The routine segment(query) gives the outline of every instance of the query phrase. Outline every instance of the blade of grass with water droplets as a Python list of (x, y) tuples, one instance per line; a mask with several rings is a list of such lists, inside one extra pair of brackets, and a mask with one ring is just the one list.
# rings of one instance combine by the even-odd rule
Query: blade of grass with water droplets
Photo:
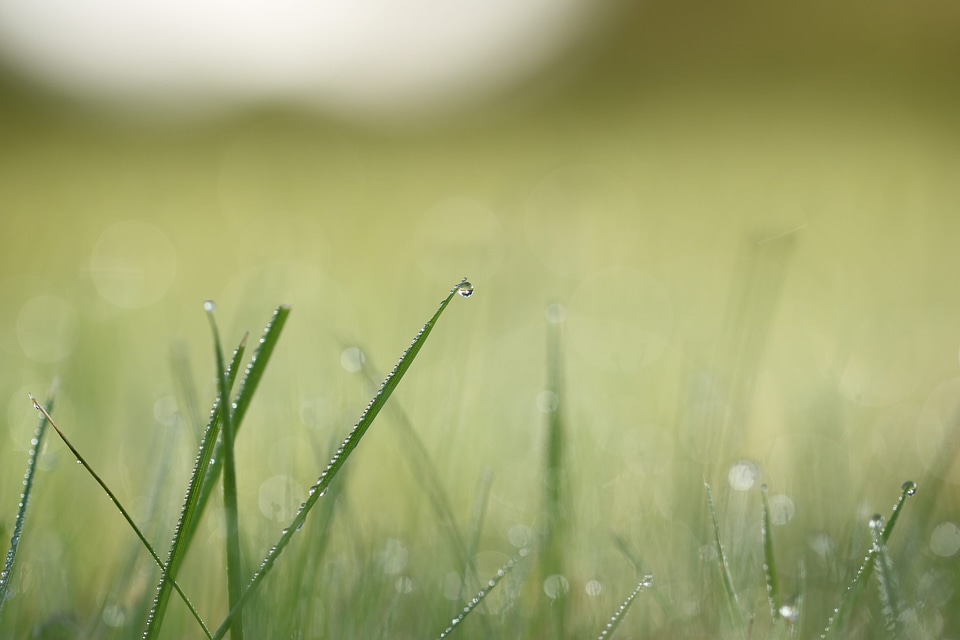
[[(30, 399), (37, 410), (41, 412), (46, 420), (73, 454), (77, 460), (104, 491), (139, 539), (159, 567), (163, 570), (164, 564), (157, 553), (117, 497), (70, 441), (58, 426), (44, 407), (31, 395)], [(203, 630), (207, 638), (211, 637), (208, 629), (196, 609), (175, 580), (171, 580), (171, 585), (177, 592)]]
[(514, 567), (518, 564), (520, 560), (528, 555), (528, 550), (523, 548), (497, 571), (496, 575), (488, 581), (487, 586), (483, 588), (464, 606), (462, 611), (457, 617), (453, 618), (449, 626), (442, 632), (438, 635), (438, 640), (441, 640), (450, 636), (460, 625), (467, 615), (468, 615), (479, 606), (486, 597)]
[(308, 497), (278, 541), (270, 550), (251, 579), (238, 602), (231, 610), (213, 636), (217, 640), (224, 636), (234, 618), (254, 593), (297, 531), (302, 527), (309, 512), (326, 491), (330, 483), (357, 446), (413, 362), (443, 312), (467, 280), (463, 280), (455, 286), (443, 300), (434, 314), (422, 327), (391, 372), (386, 378), (356, 424), (342, 443), (314, 485), (310, 488)]
[(892, 638), (898, 640), (904, 637), (902, 619), (903, 609), (898, 579), (886, 544), (878, 534), (875, 538), (874, 555), (874, 561), (876, 569), (882, 613), (886, 624), (886, 629)]
[[(233, 422), (231, 418), (232, 410), (222, 411), (222, 431), (221, 435), (223, 460), (223, 488), (228, 602), (231, 609), (236, 605), (242, 589), (239, 521), (234, 448), (235, 443)], [(206, 307), (213, 337), (219, 398), (217, 403), (222, 406), (229, 406), (229, 385), (219, 333), (214, 316), (215, 306), (210, 302)], [(242, 615), (238, 615), (233, 621), (230, 631), (232, 640), (243, 640)]]
[[(251, 360), (247, 367), (234, 401), (231, 418), (234, 434), (238, 432), (257, 388), (291, 311), (290, 305), (280, 305), (275, 311), (273, 316), (266, 326)], [(220, 454), (221, 443), (218, 442), (214, 451), (211, 464), (198, 498), (197, 505), (198, 516), (203, 513), (219, 479), (224, 459)], [(193, 526), (187, 533), (188, 547), (200, 518), (196, 517)]]
[[(154, 640), (158, 635), (169, 599), (171, 581), (175, 581), (184, 558), (191, 538), (189, 534), (195, 527), (199, 517), (198, 502), (201, 488), (210, 468), (210, 463), (221, 428), (224, 405), (219, 399), (214, 406), (198, 453), (165, 565), (165, 570), (161, 577), (143, 636), (144, 640)], [(245, 335), (234, 353), (228, 371), (227, 377), (230, 387), (234, 383), (241, 360), (245, 351), (247, 336)]]
[(722, 580), (730, 611), (739, 630), (744, 628), (742, 613), (740, 609), (739, 600), (734, 587), (732, 578), (722, 542), (716, 510), (710, 483), (704, 482), (706, 490), (714, 537), (714, 543), (721, 572)]
[(775, 560), (773, 545), (767, 485), (763, 484), (761, 488), (761, 533), (764, 556), (763, 564), (768, 600), (773, 621), (780, 619), (780, 599), (779, 578)]
[[(873, 545), (866, 556), (845, 593), (840, 605), (834, 611), (834, 615), (829, 618), (821, 637), (825, 638), (833, 634), (842, 633), (845, 629), (853, 610), (858, 602), (875, 567), (874, 558), (876, 554), (877, 545)], [(913, 496), (916, 491), (916, 483), (908, 481), (901, 486), (901, 494), (893, 508), (891, 516), (879, 533), (878, 539), (883, 545), (887, 543), (901, 512), (907, 497)]]
[[(0, 611), (3, 607), (13, 575), (13, 571), (32, 490), (38, 460), (43, 443), (47, 425), (46, 413), (41, 413), (39, 421), (32, 440), (28, 463), (23, 482), (23, 490), (21, 495), (10, 545), (0, 577)], [(52, 411), (57, 384), (55, 381), (53, 387), (49, 393), (46, 403), (46, 412)]]
[(629, 608), (640, 592), (654, 584), (652, 575), (646, 575), (641, 581), (627, 599), (623, 602), (599, 635), (597, 640), (607, 640), (621, 623)]

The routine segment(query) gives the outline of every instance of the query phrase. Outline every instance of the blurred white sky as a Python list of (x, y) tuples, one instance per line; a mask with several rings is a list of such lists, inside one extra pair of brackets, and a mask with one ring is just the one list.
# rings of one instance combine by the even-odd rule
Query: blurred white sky
[(544, 67), (592, 25), (595, 11), (588, 0), (417, 0), (401, 2), (382, 0), (279, 0), (272, 2), (249, 0), (142, 0), (134, 3), (121, 0), (6, 0), (0, 3), (0, 63), (43, 85), (99, 103), (152, 111), (203, 112), (253, 101), (276, 100), (305, 104), (353, 118), (393, 117), (451, 108), (483, 97)]

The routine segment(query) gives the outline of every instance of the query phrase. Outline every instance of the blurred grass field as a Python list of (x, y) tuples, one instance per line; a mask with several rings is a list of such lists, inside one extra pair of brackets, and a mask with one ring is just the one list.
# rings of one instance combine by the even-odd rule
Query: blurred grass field
[[(906, 637), (960, 638), (960, 463), (960, 369), (960, 251), (960, 127), (956, 45), (944, 35), (957, 17), (944, 7), (939, 20), (903, 16), (888, 6), (847, 43), (852, 8), (831, 24), (776, 22), (770, 30), (725, 16), (714, 30), (695, 24), (686, 50), (667, 37), (689, 23), (666, 8), (642, 14), (578, 63), (586, 69), (552, 76), (523, 96), (453, 122), (402, 130), (366, 128), (278, 107), (181, 127), (118, 123), (64, 105), (7, 76), (0, 110), (0, 529), (9, 540), (36, 417), (26, 393), (42, 394), (59, 377), (56, 421), (130, 508), (159, 551), (166, 550), (216, 384), (203, 300), (214, 299), (226, 349), (260, 332), (278, 303), (294, 308), (237, 443), (241, 523), (249, 568), (262, 558), (386, 374), (451, 284), (467, 275), (477, 294), (452, 304), (396, 393), (251, 608), (252, 638), (436, 637), (469, 597), (449, 549), (450, 529), (430, 502), (430, 473), (438, 480), (461, 527), (467, 532), (486, 476), (491, 482), (474, 561), (482, 581), (528, 543), (542, 524), (548, 423), (563, 416), (563, 575), (569, 586), (564, 637), (595, 637), (646, 572), (655, 575), (655, 593), (641, 592), (616, 634), (621, 638), (744, 637), (726, 614), (703, 481), (713, 486), (719, 526), (750, 637), (782, 637), (767, 613), (760, 525), (760, 485), (768, 486), (784, 596), (804, 595), (799, 637), (818, 637), (870, 545), (869, 517), (889, 513), (905, 480), (919, 484), (889, 541), (904, 600)], [(44, 447), (18, 560), (15, 592), (0, 616), (2, 637), (136, 638), (159, 573), (110, 503), (59, 442), (50, 438)], [(464, 637), (555, 637), (556, 624), (537, 617), (553, 603), (536, 559), (521, 563), (458, 632)], [(214, 627), (227, 612), (220, 503), (205, 518), (179, 581)], [(881, 600), (871, 584), (846, 633), (875, 638), (885, 626)], [(183, 607), (174, 602), (162, 637), (201, 637)], [(563, 391), (551, 391), (547, 341), (557, 336)], [(822, 52), (791, 49), (804, 39), (803, 27), (825, 39)], [(641, 559), (640, 572), (618, 547), (618, 537)], [(430, 464), (414, 456), (411, 431), (425, 448)], [(197, 406), (182, 391), (187, 378), (196, 383)]]

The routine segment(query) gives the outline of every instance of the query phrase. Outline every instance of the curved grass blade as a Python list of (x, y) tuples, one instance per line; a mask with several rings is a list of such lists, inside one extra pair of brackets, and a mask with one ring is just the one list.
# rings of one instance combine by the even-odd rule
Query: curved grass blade
[[(840, 606), (835, 609), (834, 615), (830, 616), (822, 634), (822, 638), (830, 637), (831, 634), (842, 633), (848, 623), (853, 610), (858, 602), (875, 567), (875, 558), (878, 545), (874, 544), (860, 566), (851, 583), (847, 588)], [(917, 485), (912, 481), (906, 481), (901, 488), (901, 494), (897, 502), (893, 507), (891, 516), (882, 527), (877, 539), (882, 545), (886, 545), (902, 510), (906, 498), (915, 495)]]
[[(235, 458), (234, 453), (234, 431), (231, 410), (222, 412), (223, 485), (228, 597), (230, 609), (234, 607), (239, 599), (241, 591), (241, 564)], [(209, 301), (205, 305), (213, 336), (219, 397), (217, 403), (222, 406), (227, 406), (229, 399), (229, 381), (225, 366), (219, 333), (214, 316), (215, 304)], [(232, 640), (243, 640), (242, 616), (237, 616), (233, 621), (230, 631)]]
[(48, 422), (47, 415), (53, 408), (57, 384), (56, 380), (48, 395), (45, 411), (41, 416), (32, 439), (27, 468), (23, 482), (23, 491), (21, 495), (10, 546), (5, 561), (3, 569), (0, 573), (0, 611), (4, 607), (11, 580), (31, 494), (38, 460), (43, 444)]
[[(169, 600), (171, 583), (175, 583), (179, 569), (185, 557), (190, 539), (189, 532), (193, 530), (200, 515), (197, 505), (201, 488), (211, 466), (210, 464), (221, 427), (224, 404), (219, 397), (213, 409), (199, 450), (171, 545), (154, 601), (143, 636), (144, 640), (151, 640), (157, 637)], [(245, 334), (233, 355), (227, 376), (230, 387), (234, 383), (239, 365), (245, 351), (247, 337)]]
[[(82, 465), (104, 491), (120, 512), (123, 517), (148, 551), (158, 566), (163, 570), (164, 564), (152, 546), (117, 497), (90, 465), (60, 429), (47, 411), (34, 397), (30, 395), (34, 408), (39, 411), (74, 455), (78, 463)], [(203, 630), (206, 637), (211, 637), (208, 629), (196, 609), (175, 581), (171, 581), (171, 585), (177, 592)]]
[(309, 512), (320, 498), (325, 494), (330, 483), (355, 449), (413, 362), (441, 315), (457, 292), (466, 297), (474, 290), (465, 278), (451, 290), (432, 317), (425, 323), (382, 384), (354, 427), (340, 446), (314, 485), (310, 488), (307, 500), (303, 503), (290, 524), (283, 532), (279, 540), (270, 550), (251, 579), (239, 600), (214, 634), (215, 640), (222, 638), (232, 622), (252, 596), (297, 531), (302, 527)]
[(779, 578), (774, 555), (767, 484), (761, 486), (761, 533), (764, 555), (764, 561), (763, 565), (768, 599), (772, 618), (776, 622), (780, 617), (780, 597)]
[[(267, 325), (250, 362), (247, 367), (234, 402), (231, 417), (234, 434), (238, 432), (257, 388), (291, 311), (290, 305), (280, 305)], [(193, 526), (186, 532), (188, 548), (199, 521), (199, 516), (203, 513), (219, 479), (224, 459), (220, 454), (221, 443), (218, 442), (212, 456), (212, 463), (201, 488), (196, 507), (198, 517), (194, 519)]]
[(598, 637), (598, 640), (605, 640), (610, 637), (622, 621), (630, 606), (641, 591), (650, 587), (653, 585), (653, 576), (649, 574), (644, 577), (631, 594), (619, 607)]
[(706, 490), (714, 537), (715, 548), (721, 571), (724, 589), (728, 602), (728, 607), (732, 614), (736, 625), (740, 629), (744, 629), (742, 614), (740, 607), (739, 600), (734, 587), (732, 577), (722, 543), (715, 505), (711, 487), (708, 482), (704, 482)]
[(441, 640), (450, 636), (460, 625), (466, 616), (470, 614), (514, 567), (518, 564), (520, 560), (528, 555), (528, 549), (523, 548), (497, 571), (496, 575), (488, 581), (487, 586), (479, 591), (463, 608), (460, 614), (455, 618), (453, 618), (449, 626), (438, 636), (438, 640)]

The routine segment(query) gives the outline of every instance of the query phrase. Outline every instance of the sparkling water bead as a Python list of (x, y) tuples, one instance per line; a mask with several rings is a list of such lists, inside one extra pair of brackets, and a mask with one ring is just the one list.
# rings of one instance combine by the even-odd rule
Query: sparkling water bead
[(458, 285), (458, 294), (464, 298), (468, 298), (472, 296), (474, 292), (474, 288), (472, 284), (468, 281), (465, 280)]
[(903, 492), (905, 492), (907, 496), (913, 496), (916, 492), (917, 486), (915, 482), (911, 481), (907, 481), (903, 483), (901, 488)]

